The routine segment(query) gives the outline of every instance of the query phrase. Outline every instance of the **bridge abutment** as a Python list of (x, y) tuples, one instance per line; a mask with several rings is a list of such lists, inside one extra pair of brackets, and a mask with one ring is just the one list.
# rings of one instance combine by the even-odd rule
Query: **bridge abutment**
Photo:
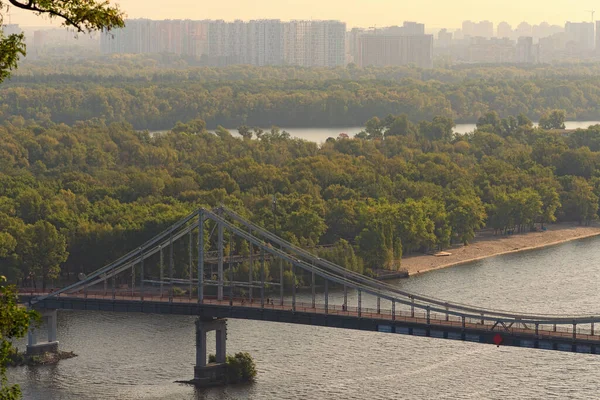
[[(194, 378), (193, 383), (199, 386), (209, 386), (222, 384), (226, 383), (226, 376), (227, 372), (226, 361), (227, 319), (206, 319), (198, 318), (195, 323), (196, 327), (196, 365), (194, 368)], [(207, 352), (206, 348), (207, 336), (207, 332), (216, 331), (216, 360), (212, 363), (207, 363)]]
[(47, 342), (38, 342), (38, 333), (35, 326), (30, 325), (28, 333), (27, 355), (39, 355), (45, 353), (57, 353), (59, 348), (59, 343), (57, 339), (57, 310), (45, 310), (41, 312), (42, 320), (45, 324), (47, 328)]

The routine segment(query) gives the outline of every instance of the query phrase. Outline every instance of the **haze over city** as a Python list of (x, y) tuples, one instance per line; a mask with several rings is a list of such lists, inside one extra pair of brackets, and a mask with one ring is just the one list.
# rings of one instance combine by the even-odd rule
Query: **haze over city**
[[(349, 28), (356, 27), (382, 26), (395, 25), (404, 20), (417, 20), (425, 23), (429, 29), (450, 28), (459, 28), (462, 20), (489, 20), (497, 24), (502, 21), (515, 25), (525, 20), (532, 24), (546, 21), (551, 24), (563, 24), (565, 20), (578, 21), (591, 21), (591, 14), (588, 10), (594, 10), (597, 3), (590, 0), (579, 1), (575, 4), (565, 0), (555, 1), (533, 0), (526, 2), (516, 0), (492, 1), (458, 0), (451, 2), (435, 0), (426, 0), (410, 3), (392, 0), (264, 0), (257, 2), (245, 0), (224, 0), (217, 2), (198, 2), (190, 0), (174, 0), (167, 3), (157, 0), (122, 0), (113, 2), (120, 5), (129, 18), (174, 19), (222, 19), (226, 20), (275, 18), (284, 20), (301, 19), (334, 19), (346, 22)], [(13, 7), (11, 11), (11, 22), (27, 26), (41, 26), (50, 23), (46, 20)]]

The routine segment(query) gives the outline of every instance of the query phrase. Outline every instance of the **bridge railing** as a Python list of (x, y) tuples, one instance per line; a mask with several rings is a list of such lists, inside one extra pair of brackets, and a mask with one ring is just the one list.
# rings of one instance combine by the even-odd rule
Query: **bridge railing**
[[(593, 340), (600, 341), (600, 336), (594, 334), (593, 325), (577, 326), (562, 326), (555, 324), (534, 324), (518, 322), (509, 326), (501, 326), (492, 319), (464, 318), (453, 315), (434, 312), (427, 313), (418, 311), (379, 309), (368, 307), (361, 307), (337, 305), (327, 305), (318, 303), (313, 307), (312, 303), (296, 302), (285, 300), (283, 305), (266, 303), (261, 304), (260, 300), (251, 302), (237, 296), (236, 298), (218, 300), (214, 298), (206, 298), (202, 304), (228, 307), (247, 308), (304, 313), (323, 314), (356, 318), (368, 318), (391, 323), (395, 321), (418, 324), (428, 326), (432, 329), (445, 327), (464, 328), (486, 331), (495, 330), (501, 333), (522, 334), (535, 335), (539, 339), (561, 337), (574, 339)], [(103, 300), (120, 300), (137, 301), (139, 293), (131, 292), (121, 292), (114, 295), (99, 293), (74, 293), (68, 294), (62, 293), (55, 296), (59, 298), (81, 298)], [(145, 296), (144, 301), (149, 302), (168, 304), (184, 303), (197, 305), (196, 299), (185, 296), (176, 296), (170, 297), (150, 294)]]

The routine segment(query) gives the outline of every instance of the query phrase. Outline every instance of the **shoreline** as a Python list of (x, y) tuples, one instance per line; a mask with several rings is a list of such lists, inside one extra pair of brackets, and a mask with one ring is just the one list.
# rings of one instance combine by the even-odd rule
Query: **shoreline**
[(452, 254), (447, 257), (437, 257), (430, 255), (419, 255), (406, 257), (402, 260), (401, 269), (407, 270), (409, 277), (417, 276), (429, 272), (471, 263), (498, 256), (542, 249), (555, 246), (577, 240), (600, 236), (600, 225), (580, 226), (568, 223), (548, 225), (548, 232), (533, 232), (518, 234), (510, 236), (492, 236), (489, 231), (481, 231), (472, 243), (467, 246), (457, 245), (445, 250)]

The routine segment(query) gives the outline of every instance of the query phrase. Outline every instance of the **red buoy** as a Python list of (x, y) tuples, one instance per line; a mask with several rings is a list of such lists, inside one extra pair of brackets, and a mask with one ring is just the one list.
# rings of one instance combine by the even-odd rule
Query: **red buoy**
[(502, 344), (503, 340), (502, 336), (500, 334), (496, 334), (493, 339), (494, 343), (498, 346), (500, 346)]

